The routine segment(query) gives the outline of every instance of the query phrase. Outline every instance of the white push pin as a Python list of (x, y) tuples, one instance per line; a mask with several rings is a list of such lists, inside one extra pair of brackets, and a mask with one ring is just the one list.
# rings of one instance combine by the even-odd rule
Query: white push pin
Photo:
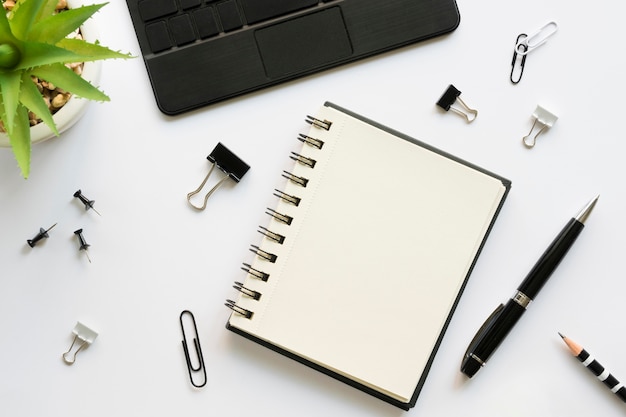
[[(85, 347), (91, 344), (98, 337), (98, 333), (89, 328), (80, 322), (77, 322), (72, 332), (75, 336), (71, 345), (67, 352), (64, 353), (62, 357), (66, 364), (71, 365), (75, 362), (76, 354)], [(69, 355), (78, 339), (81, 343), (73, 354)]]
[[(537, 137), (543, 132), (548, 129), (552, 127), (558, 118), (557, 116), (542, 107), (538, 105), (532, 115), (533, 118), (535, 119), (530, 131), (527, 135), (522, 138), (523, 143), (527, 148), (531, 148), (535, 145)], [(540, 128), (534, 136), (532, 135), (536, 127)]]

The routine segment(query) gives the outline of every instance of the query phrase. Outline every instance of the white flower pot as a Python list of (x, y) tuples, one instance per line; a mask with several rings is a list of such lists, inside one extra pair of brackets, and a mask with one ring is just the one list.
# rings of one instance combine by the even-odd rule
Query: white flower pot
[[(54, 120), (59, 133), (64, 132), (76, 123), (84, 113), (90, 101), (89, 100), (72, 95), (66, 104), (52, 116)], [(82, 77), (93, 85), (98, 86), (102, 65), (102, 61), (94, 61), (84, 63)], [(40, 123), (30, 128), (31, 142), (33, 144), (55, 137), (53, 131), (44, 123)], [(81, 27), (81, 33), (84, 39), (92, 43), (97, 39), (97, 29), (92, 16)], [(10, 141), (8, 136), (4, 133), (0, 133), (0, 147), (10, 147)], [(84, 0), (67, 0), (70, 8), (85, 4)]]

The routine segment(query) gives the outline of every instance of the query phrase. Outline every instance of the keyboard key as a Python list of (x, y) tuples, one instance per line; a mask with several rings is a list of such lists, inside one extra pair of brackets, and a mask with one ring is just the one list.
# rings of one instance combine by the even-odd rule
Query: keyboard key
[(228, 0), (217, 5), (218, 14), (222, 23), (223, 30), (226, 32), (242, 27), (243, 23), (240, 16), (237, 5), (234, 0)]
[(274, 0), (270, 1), (250, 0), (240, 0), (245, 18), (248, 24), (252, 24), (261, 21), (276, 17), (305, 8), (317, 5), (319, 0)]
[(143, 0), (138, 3), (139, 12), (144, 22), (169, 15), (177, 12), (176, 0)]
[(173, 45), (169, 35), (168, 29), (166, 23), (163, 21), (160, 21), (146, 25), (146, 33), (150, 46), (151, 51), (155, 53), (171, 48)]
[(201, 2), (201, 0), (180, 0), (180, 3), (183, 10), (186, 10), (199, 6)]
[(195, 41), (196, 37), (190, 16), (187, 13), (182, 15), (176, 16), (170, 19), (169, 22), (170, 29), (174, 38), (175, 43), (179, 46)]
[(204, 7), (206, 8), (199, 9), (192, 12), (192, 15), (197, 27), (200, 38), (203, 39), (217, 35), (219, 33), (219, 29), (216, 21), (212, 7)]

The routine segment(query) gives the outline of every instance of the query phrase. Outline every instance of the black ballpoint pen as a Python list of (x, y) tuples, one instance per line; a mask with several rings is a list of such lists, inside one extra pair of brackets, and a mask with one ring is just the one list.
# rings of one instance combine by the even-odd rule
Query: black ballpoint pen
[(555, 270), (573, 244), (584, 227), (585, 222), (596, 204), (598, 197), (594, 197), (581, 211), (578, 215), (569, 221), (545, 251), (521, 284), (514, 295), (505, 305), (500, 304), (492, 314), (487, 319), (467, 348), (461, 367), (461, 371), (470, 378), (482, 367), (508, 334)]

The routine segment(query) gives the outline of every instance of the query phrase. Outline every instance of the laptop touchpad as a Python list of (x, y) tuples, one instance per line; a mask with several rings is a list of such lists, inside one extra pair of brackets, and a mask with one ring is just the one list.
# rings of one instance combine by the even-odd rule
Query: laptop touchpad
[(339, 6), (327, 9), (257, 30), (255, 35), (266, 73), (269, 78), (277, 78), (319, 67), (336, 62), (351, 55), (352, 49)]

